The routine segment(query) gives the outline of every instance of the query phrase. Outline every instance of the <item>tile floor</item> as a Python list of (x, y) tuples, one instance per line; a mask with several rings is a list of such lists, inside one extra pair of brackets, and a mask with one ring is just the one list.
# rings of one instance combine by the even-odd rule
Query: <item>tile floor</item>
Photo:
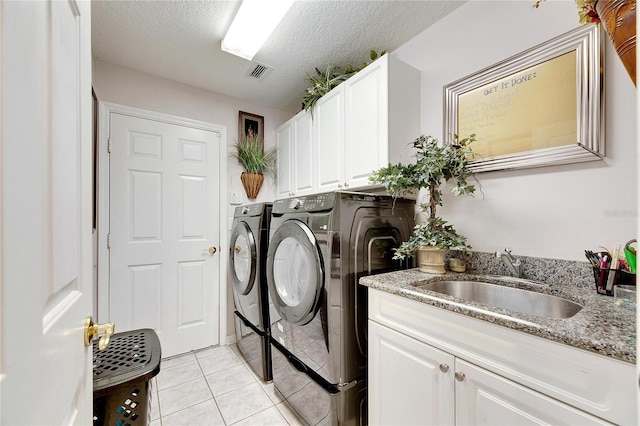
[(209, 348), (162, 360), (160, 373), (152, 381), (151, 426), (161, 426), (236, 425), (241, 426), (274, 425), (304, 425), (282, 401), (271, 384), (264, 383), (254, 374), (234, 345)]

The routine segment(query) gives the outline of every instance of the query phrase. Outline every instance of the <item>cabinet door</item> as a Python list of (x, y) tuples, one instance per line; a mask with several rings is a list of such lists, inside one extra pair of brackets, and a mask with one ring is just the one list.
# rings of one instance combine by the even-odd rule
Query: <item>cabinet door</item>
[(359, 72), (344, 83), (345, 99), (345, 181), (348, 187), (363, 186), (371, 185), (368, 180), (373, 171), (388, 165), (388, 128), (389, 124), (388, 115), (388, 55), (385, 55)]
[(368, 398), (369, 424), (377, 425), (450, 425), (454, 423), (454, 393), (453, 375), (454, 357), (448, 354), (372, 321), (368, 321), (368, 350), (369, 354), (368, 365)]
[(313, 117), (316, 134), (316, 173), (319, 192), (340, 189), (344, 187), (344, 174), (343, 170), (344, 164), (344, 117), (343, 113), (344, 101), (343, 95), (344, 83), (318, 100), (314, 108)]
[(611, 424), (591, 415), (504, 378), (459, 359), (455, 360), (456, 377), (455, 386), (456, 420), (457, 425), (530, 425), (551, 424), (582, 425)]
[(313, 152), (312, 123), (311, 114), (303, 110), (295, 116), (293, 120), (293, 142), (295, 155), (293, 156), (294, 169), (295, 171), (292, 184), (294, 195), (303, 195), (313, 193)]
[(291, 120), (280, 126), (276, 131), (277, 157), (276, 198), (286, 198), (292, 195), (292, 185), (294, 170), (292, 162), (293, 152), (292, 125), (293, 121)]

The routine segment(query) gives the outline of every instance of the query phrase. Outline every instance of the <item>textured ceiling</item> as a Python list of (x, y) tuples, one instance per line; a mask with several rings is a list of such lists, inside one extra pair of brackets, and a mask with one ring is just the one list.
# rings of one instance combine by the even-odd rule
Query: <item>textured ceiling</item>
[(315, 73), (315, 67), (322, 69), (330, 64), (341, 66), (349, 64), (357, 65), (368, 59), (370, 50), (394, 50), (461, 5), (465, 1), (333, 0), (297, 0), (274, 32), (254, 58), (254, 61), (274, 68), (265, 78), (258, 80), (245, 76), (253, 63), (220, 50), (220, 43), (239, 6), (240, 1), (150, 1), (92, 0), (92, 51), (96, 59), (255, 103), (293, 112), (300, 110), (308, 73)]

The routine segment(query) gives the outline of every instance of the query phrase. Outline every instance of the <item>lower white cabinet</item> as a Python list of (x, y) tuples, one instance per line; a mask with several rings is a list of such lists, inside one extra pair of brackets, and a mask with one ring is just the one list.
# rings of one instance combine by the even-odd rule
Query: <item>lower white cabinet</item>
[(438, 349), (369, 320), (369, 420), (372, 425), (535, 425), (541, 424), (594, 425), (611, 424), (522, 386)]
[(455, 400), (456, 424), (463, 425), (539, 425), (543, 424), (554, 425), (607, 425), (611, 424), (537, 392), (460, 359), (456, 357), (455, 364)]
[[(496, 373), (505, 371), (498, 350), (494, 359), (485, 357), (492, 350), (502, 345), (499, 334), (483, 334), (474, 328), (475, 322), (464, 323), (464, 332), (473, 334), (481, 342), (478, 348), (485, 348), (485, 354), (481, 356), (469, 350), (469, 346), (463, 350), (455, 343), (457, 326), (450, 315), (463, 316), (375, 290), (369, 289), (368, 354), (368, 399), (369, 421), (370, 425), (528, 425), (541, 424), (562, 425), (628, 424), (636, 418), (633, 400), (633, 380), (622, 379), (622, 374), (634, 375), (634, 368), (609, 364), (596, 355), (590, 355), (595, 360), (581, 360), (582, 370), (589, 373), (582, 376), (581, 382), (563, 389), (554, 383), (546, 383), (540, 379), (546, 373), (542, 370), (536, 384), (540, 391), (529, 386), (528, 376), (510, 367), (511, 379)], [(442, 321), (452, 325), (450, 337), (443, 338), (418, 332), (422, 320), (434, 325), (438, 322), (432, 315), (441, 310), (444, 317)], [(573, 393), (581, 393), (583, 405), (611, 418), (601, 418), (544, 393), (543, 388), (565, 395), (566, 399), (574, 401)], [(531, 337), (532, 347), (521, 346), (522, 341), (510, 340), (511, 346), (517, 346), (519, 351), (537, 353), (539, 340)], [(549, 353), (547, 348), (541, 348), (550, 359), (564, 358), (571, 365), (564, 352)], [(589, 375), (599, 378), (601, 372), (608, 374), (600, 386), (595, 386)], [(428, 316), (420, 313), (421, 305), (427, 310), (436, 310)], [(618, 391), (625, 395), (625, 401), (614, 400)], [(571, 380), (573, 372), (567, 367), (566, 374)], [(590, 389), (591, 394), (582, 393), (581, 387)], [(592, 400), (607, 401), (596, 406)], [(544, 365), (546, 361), (543, 356), (536, 355)], [(602, 400), (600, 392), (608, 392)]]
[(368, 325), (368, 363), (368, 389), (369, 425), (450, 425), (454, 423), (454, 357), (444, 352), (369, 320)]

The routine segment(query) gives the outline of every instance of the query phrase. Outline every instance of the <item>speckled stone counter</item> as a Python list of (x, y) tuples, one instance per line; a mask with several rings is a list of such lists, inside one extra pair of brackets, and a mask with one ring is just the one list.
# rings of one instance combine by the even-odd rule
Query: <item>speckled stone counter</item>
[[(615, 305), (612, 297), (597, 294), (593, 285), (589, 281), (588, 266), (586, 274), (578, 274), (579, 282), (572, 282), (568, 279), (561, 285), (547, 281), (548, 286), (538, 286), (520, 282), (505, 282), (473, 270), (463, 273), (448, 272), (443, 275), (427, 274), (415, 269), (393, 272), (363, 277), (359, 281), (361, 285), (407, 298), (547, 339), (634, 364), (636, 360), (636, 328), (635, 311)], [(583, 305), (583, 309), (572, 317), (567, 319), (552, 319), (518, 313), (474, 302), (470, 302), (450, 296), (421, 288), (424, 284), (444, 280), (485, 281), (559, 296)], [(493, 275), (497, 271), (488, 271)]]

